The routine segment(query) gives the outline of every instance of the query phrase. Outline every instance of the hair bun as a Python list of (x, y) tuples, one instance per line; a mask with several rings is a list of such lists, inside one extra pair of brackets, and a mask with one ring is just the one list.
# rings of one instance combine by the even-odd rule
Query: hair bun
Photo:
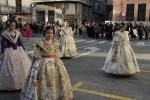
[(45, 30), (48, 31), (46, 30), (52, 29), (52, 30), (54, 29), (50, 26), (46, 26)]

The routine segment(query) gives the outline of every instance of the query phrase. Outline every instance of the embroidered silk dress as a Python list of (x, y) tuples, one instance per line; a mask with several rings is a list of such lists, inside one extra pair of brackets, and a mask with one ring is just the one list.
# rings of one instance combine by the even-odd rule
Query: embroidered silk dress
[(128, 75), (133, 74), (137, 72), (140, 72), (137, 62), (135, 55), (129, 43), (129, 38), (128, 33), (127, 31), (121, 32), (122, 31), (118, 31), (115, 33), (114, 40), (113, 38), (114, 44), (116, 40), (117, 43), (118, 41), (118, 45), (116, 57), (115, 59), (114, 56), (113, 57), (115, 50), (115, 44), (112, 45), (112, 46), (109, 51), (105, 62), (103, 70), (104, 70), (108, 73), (122, 75)]
[(27, 54), (25, 53), (23, 44), (20, 38), (20, 32), (15, 30), (15, 34), (14, 35), (10, 35), (8, 32), (8, 30), (6, 30), (2, 35), (1, 52), (2, 55), (4, 55), (2, 66), (0, 73), (0, 90), (14, 90), (21, 89), (26, 75), (27, 75), (28, 71), (31, 66), (31, 62)]
[(65, 57), (73, 57), (77, 55), (76, 45), (74, 39), (72, 35), (73, 35), (72, 28), (70, 27), (62, 27), (62, 29), (60, 33), (61, 34), (63, 35), (62, 48), (62, 56)]
[(28, 75), (23, 86), (21, 93), (21, 99), (19, 100), (72, 100), (73, 97), (71, 83), (70, 85), (70, 80), (67, 72), (64, 66), (62, 61), (60, 59), (60, 51), (58, 50), (59, 44), (56, 40), (53, 44), (48, 44), (43, 40), (41, 40), (36, 43), (36, 48), (35, 48), (33, 53), (33, 57), (37, 58), (33, 65), (31, 70), (30, 70)]

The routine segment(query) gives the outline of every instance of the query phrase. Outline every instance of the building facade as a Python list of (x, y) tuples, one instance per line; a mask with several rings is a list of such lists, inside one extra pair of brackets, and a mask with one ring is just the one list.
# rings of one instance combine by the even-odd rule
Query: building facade
[(91, 21), (92, 19), (91, 14), (92, 16), (92, 5), (90, 5), (94, 2), (91, 0), (32, 0), (32, 2), (34, 5), (33, 9), (31, 10), (33, 11), (32, 16), (32, 20), (36, 22), (50, 22), (59, 21), (59, 23), (63, 23), (65, 21), (69, 21), (70, 25), (71, 24), (75, 22), (80, 23), (80, 22), (85, 23), (83, 22)]
[(31, 12), (32, 14), (31, 7), (31, 0), (0, 0), (0, 21), (6, 22), (5, 21), (7, 20), (8, 14), (12, 14), (16, 15), (16, 19), (20, 22), (25, 21), (29, 21), (33, 20), (31, 18)]
[(92, 8), (93, 11), (92, 16), (92, 20), (98, 22), (104, 22), (105, 20), (105, 14), (106, 8), (106, 4), (105, 0), (93, 0), (93, 10)]
[(150, 0), (106, 0), (107, 4), (106, 11), (106, 20), (109, 21), (121, 21), (125, 22), (128, 21), (126, 22), (131, 21), (136, 21), (138, 23), (142, 22), (143, 23), (148, 23), (150, 20)]

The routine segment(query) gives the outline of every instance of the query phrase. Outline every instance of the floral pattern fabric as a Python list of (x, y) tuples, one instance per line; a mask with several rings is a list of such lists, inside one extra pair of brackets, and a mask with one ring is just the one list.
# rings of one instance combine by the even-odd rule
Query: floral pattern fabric
[[(137, 62), (135, 55), (129, 43), (129, 38), (128, 33), (127, 31), (121, 32), (122, 31), (118, 31), (115, 33), (114, 40), (113, 38), (114, 43), (110, 49), (107, 55), (107, 56), (104, 66), (103, 70), (107, 72), (108, 73), (122, 75), (128, 75), (133, 74), (139, 72), (140, 72)], [(115, 46), (115, 42), (119, 43), (118, 44), (118, 46), (116, 50)], [(117, 54), (116, 52), (117, 51)]]
[(5, 49), (3, 62), (0, 74), (0, 90), (16, 90), (21, 89), (24, 82), (26, 76), (30, 67), (31, 67), (31, 62), (28, 56), (24, 51), (22, 47), (17, 47), (16, 51), (15, 49), (14, 51), (13, 48), (7, 48)]
[(63, 35), (62, 48), (62, 56), (65, 57), (73, 57), (77, 55), (76, 45), (74, 40), (73, 35), (72, 28), (70, 27), (63, 27), (60, 33), (61, 34)]
[[(67, 72), (62, 62), (59, 57), (55, 56), (57, 57), (43, 58), (42, 56), (56, 55), (57, 49), (58, 51), (59, 44), (56, 40), (55, 43), (50, 45), (51, 44), (47, 44), (42, 40), (38, 42), (36, 46), (36, 49), (34, 50), (33, 57), (38, 57), (38, 58), (33, 65), (31, 70), (29, 71), (28, 76), (27, 76), (21, 92), (21, 100), (72, 100), (73, 97), (71, 83), (70, 85), (70, 80)], [(42, 57), (39, 57), (40, 56)]]

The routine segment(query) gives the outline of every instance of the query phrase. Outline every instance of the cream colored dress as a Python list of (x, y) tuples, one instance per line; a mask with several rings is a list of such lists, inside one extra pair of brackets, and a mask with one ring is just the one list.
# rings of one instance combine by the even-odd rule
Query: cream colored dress
[(58, 49), (59, 45), (60, 44), (56, 41), (52, 44), (48, 44), (43, 40), (41, 40), (36, 43), (36, 49), (34, 50), (33, 57), (37, 58), (37, 59), (33, 65), (31, 70), (29, 72), (28, 76), (27, 76), (22, 89), (21, 94), (21, 99), (19, 100), (71, 100), (73, 99), (72, 88), (71, 86), (69, 77), (64, 65), (63, 64), (63, 63), (59, 57), (60, 57), (60, 53)]
[[(103, 70), (104, 70), (108, 73), (122, 75), (128, 75), (133, 74), (139, 72), (140, 72), (137, 62), (135, 55), (129, 43), (129, 38), (128, 33), (127, 31), (121, 32), (122, 31), (117, 31), (115, 34), (113, 41), (114, 43), (108, 53), (104, 66)], [(118, 46), (117, 51), (116, 58), (113, 56), (115, 51), (115, 42), (118, 42)]]
[(73, 37), (73, 32), (71, 27), (62, 27), (62, 29), (60, 33), (62, 36), (63, 34), (62, 47), (62, 56), (65, 57), (73, 57), (77, 55), (76, 45)]
[[(14, 38), (8, 33), (8, 30), (7, 30), (2, 34), (2, 38), (1, 51), (3, 51), (2, 48), (6, 48), (4, 49), (4, 53), (1, 53), (5, 56), (4, 57), (1, 70), (0, 73), (0, 90), (17, 90), (21, 89), (25, 78), (28, 73), (28, 69), (29, 70), (31, 66), (31, 62), (29, 57), (28, 56), (25, 52), (24, 49), (24, 47), (20, 38), (20, 34), (18, 30), (17, 32), (15, 29), (15, 33)], [(12, 48), (16, 46), (16, 48)]]

